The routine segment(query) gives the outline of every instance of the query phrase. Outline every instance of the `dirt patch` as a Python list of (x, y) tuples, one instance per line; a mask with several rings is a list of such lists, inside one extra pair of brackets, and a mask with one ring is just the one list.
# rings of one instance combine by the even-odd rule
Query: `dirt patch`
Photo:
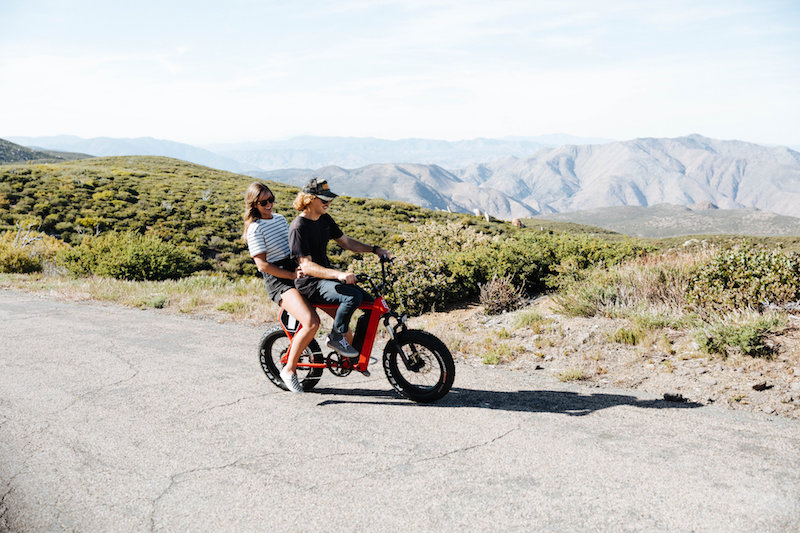
[(494, 316), (487, 315), (479, 305), (411, 319), (413, 324), (437, 335), (448, 345), (456, 358), (475, 364), (497, 364), (507, 367), (547, 373), (562, 381), (579, 381), (598, 387), (614, 387), (638, 390), (677, 401), (689, 401), (704, 404), (722, 404), (734, 409), (748, 409), (800, 420), (800, 317), (790, 316), (787, 331), (771, 340), (776, 354), (769, 359), (737, 355), (725, 358), (702, 353), (688, 332), (665, 329), (650, 331), (639, 337), (630, 333), (628, 321), (621, 319), (567, 317), (556, 313), (549, 298), (544, 296), (523, 310)]

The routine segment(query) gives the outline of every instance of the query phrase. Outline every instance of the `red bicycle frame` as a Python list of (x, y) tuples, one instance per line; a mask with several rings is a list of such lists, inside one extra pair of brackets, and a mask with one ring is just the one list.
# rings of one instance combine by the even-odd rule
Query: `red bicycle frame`
[[(369, 319), (357, 362), (353, 363), (351, 359), (343, 357), (341, 359), (344, 368), (363, 372), (367, 370), (379, 323), (384, 314), (391, 310), (383, 297), (379, 296), (373, 302), (360, 304), (359, 309), (369, 314)], [(279, 310), (279, 322), (290, 341), (289, 346), (281, 358), (281, 364), (286, 364), (294, 335), (302, 328), (301, 324), (284, 309), (282, 304)], [(318, 363), (299, 361), (297, 368), (328, 368), (328, 363), (324, 362)], [(313, 307), (324, 310), (338, 310), (338, 304), (312, 304)]]

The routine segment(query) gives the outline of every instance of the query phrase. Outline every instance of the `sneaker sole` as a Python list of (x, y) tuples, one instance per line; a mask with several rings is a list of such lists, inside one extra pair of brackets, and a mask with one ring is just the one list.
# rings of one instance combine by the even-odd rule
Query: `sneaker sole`
[(305, 392), (302, 387), (302, 384), (298, 384), (299, 386), (299, 390), (294, 390), (290, 384), (290, 380), (286, 378), (285, 379), (283, 375), (280, 375), (281, 378), (284, 384), (287, 388), (289, 392), (296, 393), (303, 393)]
[(355, 358), (359, 357), (360, 354), (357, 352), (351, 355), (343, 352), (339, 349), (334, 346), (330, 343), (325, 344), (329, 349), (333, 350), (344, 357), (351, 358)]

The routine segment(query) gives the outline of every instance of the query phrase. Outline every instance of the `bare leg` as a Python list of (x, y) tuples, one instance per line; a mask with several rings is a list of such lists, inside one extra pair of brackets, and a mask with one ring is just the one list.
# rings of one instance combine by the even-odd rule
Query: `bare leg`
[(283, 307), (296, 319), (303, 325), (293, 338), (285, 369), (290, 372), (296, 372), (297, 364), (302, 353), (317, 333), (320, 323), (319, 317), (316, 312), (299, 292), (297, 289), (291, 289), (283, 293), (282, 298)]

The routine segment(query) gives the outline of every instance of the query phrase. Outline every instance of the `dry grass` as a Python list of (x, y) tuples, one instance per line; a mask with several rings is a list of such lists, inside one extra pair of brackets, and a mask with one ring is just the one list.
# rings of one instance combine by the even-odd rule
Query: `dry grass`
[(268, 298), (262, 280), (255, 278), (232, 281), (222, 276), (201, 276), (156, 282), (136, 282), (97, 277), (81, 278), (76, 279), (63, 276), (1, 274), (0, 287), (56, 294), (60, 297), (78, 301), (94, 300), (141, 308), (157, 308), (172, 312), (197, 314), (217, 319), (254, 322), (275, 321), (278, 307)]

